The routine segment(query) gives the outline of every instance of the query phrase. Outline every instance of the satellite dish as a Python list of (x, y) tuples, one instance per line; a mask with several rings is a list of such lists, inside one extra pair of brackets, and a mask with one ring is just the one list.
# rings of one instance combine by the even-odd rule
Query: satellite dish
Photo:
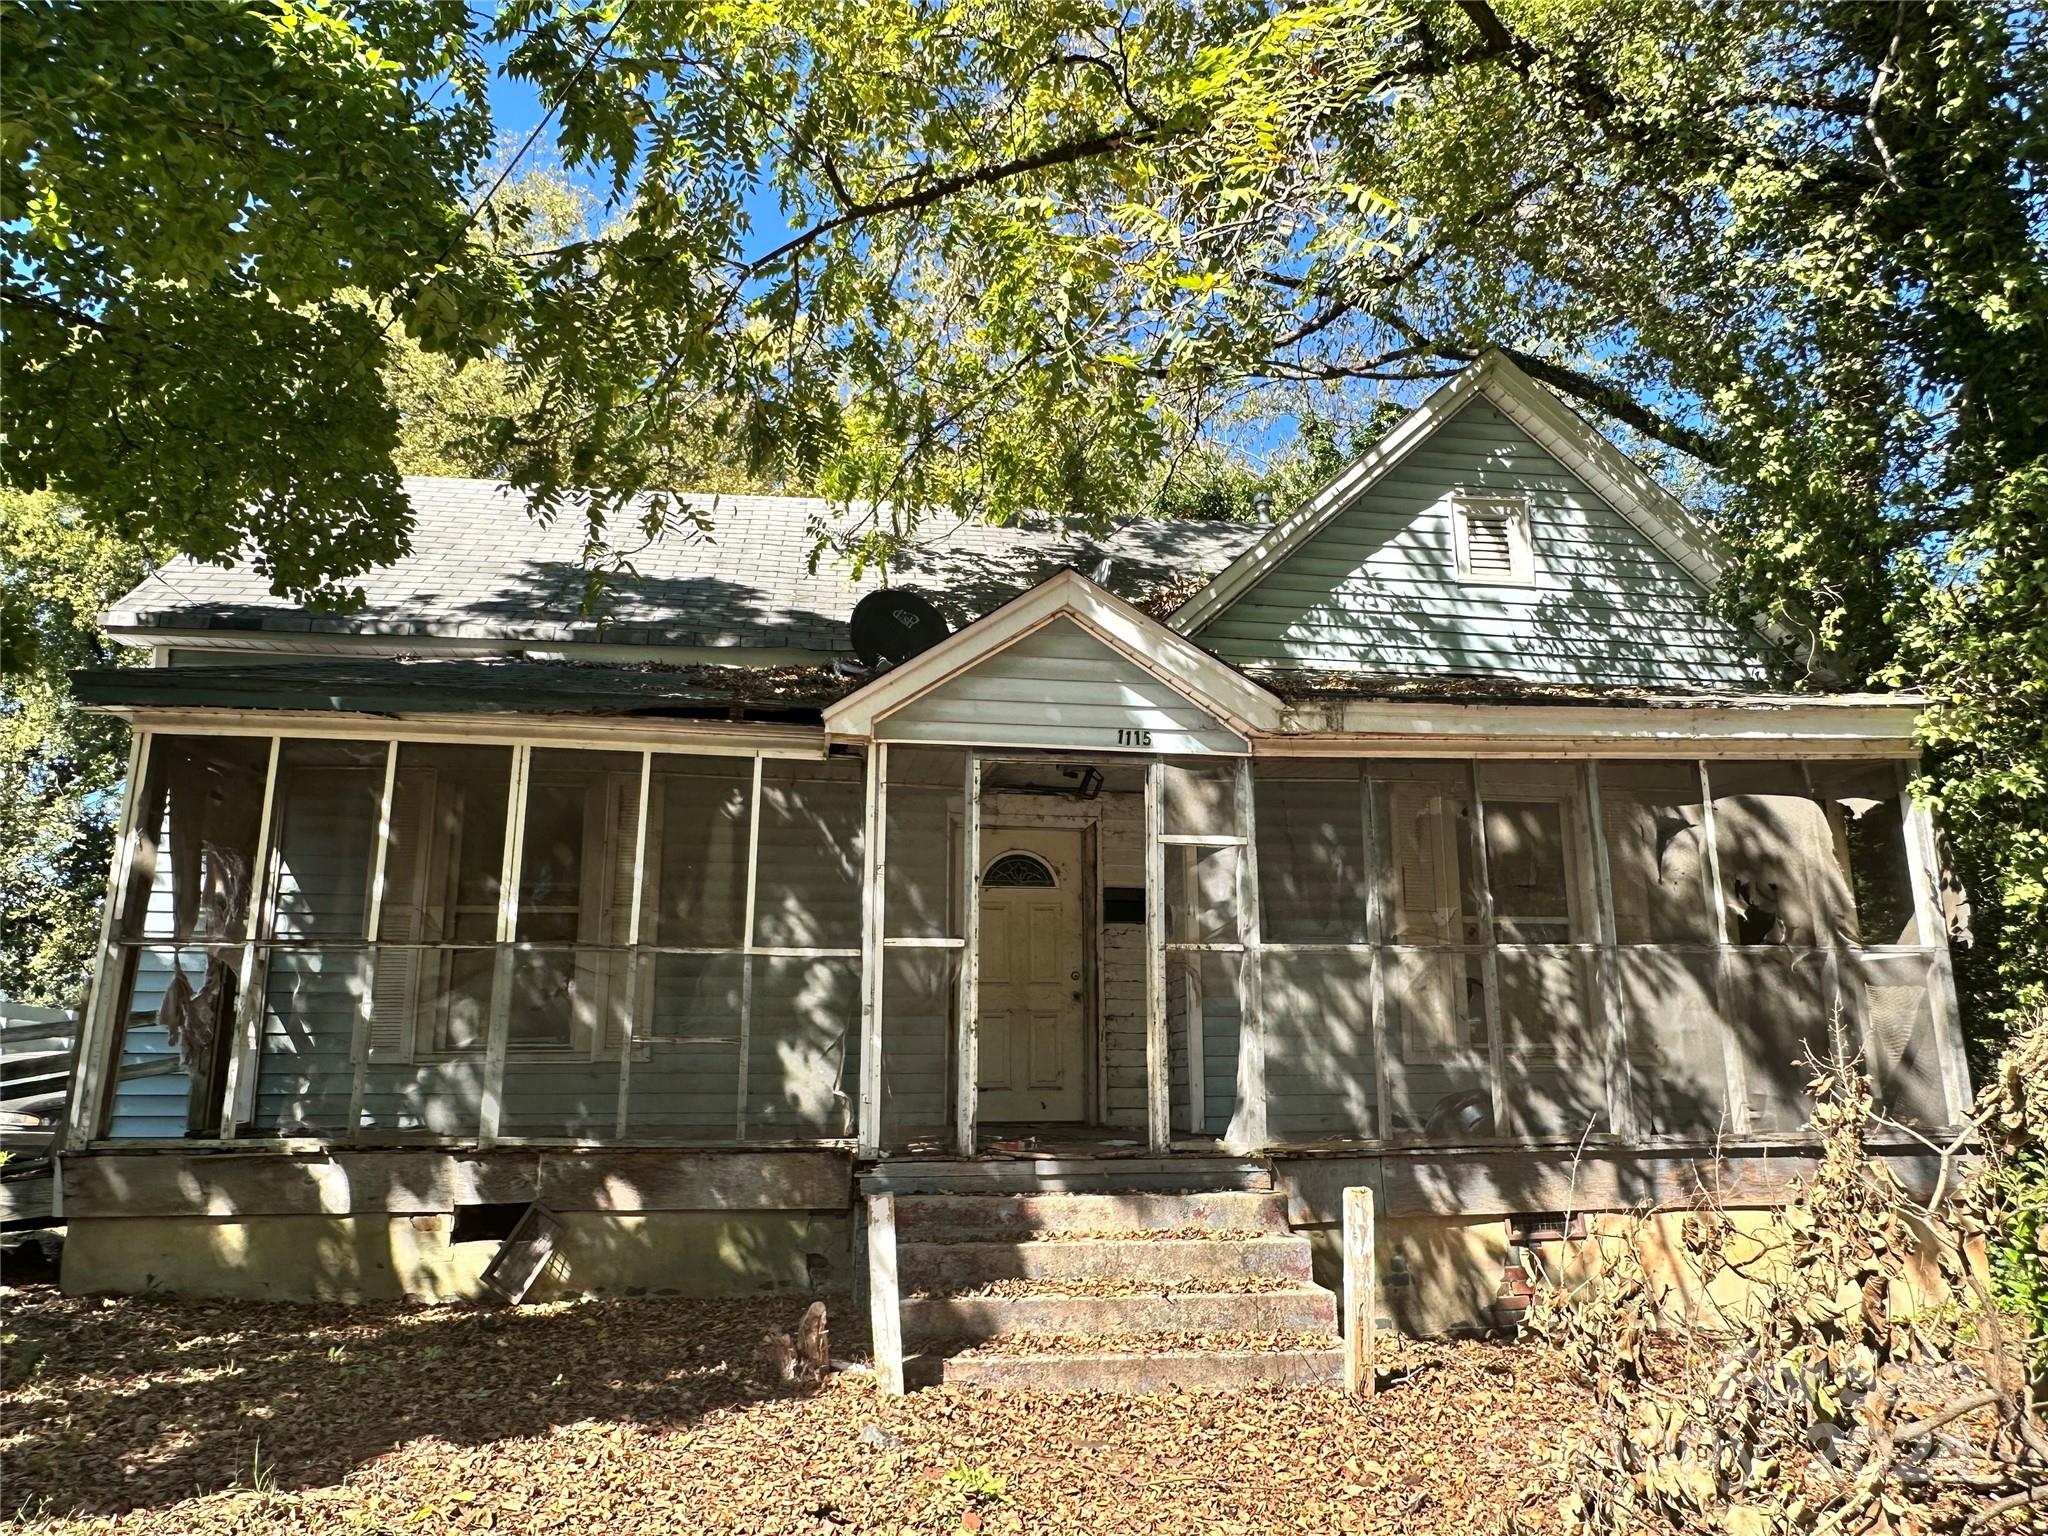
[(852, 644), (857, 655), (868, 668), (904, 662), (946, 638), (950, 630), (943, 616), (930, 600), (911, 589), (885, 588), (864, 596), (855, 606), (850, 621)]

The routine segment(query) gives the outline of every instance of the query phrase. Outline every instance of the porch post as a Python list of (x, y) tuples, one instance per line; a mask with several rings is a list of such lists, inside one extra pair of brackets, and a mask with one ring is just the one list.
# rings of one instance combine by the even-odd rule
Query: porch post
[(1156, 760), (1147, 764), (1144, 802), (1146, 922), (1146, 1049), (1148, 1142), (1152, 1150), (1163, 1153), (1171, 1149), (1170, 1068), (1165, 989), (1165, 891), (1162, 836), (1164, 825), (1164, 764)]
[(236, 1000), (236, 1016), (221, 1110), (221, 1137), (233, 1138), (239, 1126), (254, 1119), (255, 1091), (269, 953), (266, 942), (275, 898), (274, 843), (275, 798), (282, 737), (270, 736), (257, 842), (252, 861), (252, 888), (246, 913), (241, 987)]
[(1239, 1081), (1243, 1098), (1228, 1143), (1232, 1152), (1252, 1151), (1263, 1147), (1268, 1140), (1265, 1077), (1267, 1033), (1262, 1004), (1261, 937), (1254, 793), (1251, 758), (1237, 760), (1235, 783), (1238, 828), (1245, 841), (1240, 849), (1237, 896), (1242, 950), (1239, 984), (1240, 1039)]
[(964, 790), (961, 887), (963, 948), (959, 970), (959, 993), (955, 1013), (955, 1150), (961, 1157), (971, 1157), (975, 1152), (978, 1105), (979, 885), (979, 831), (982, 765), (977, 755), (968, 753)]
[(388, 881), (388, 858), (398, 745), (397, 738), (388, 740), (376, 821), (376, 843), (365, 923), (366, 970), (351, 1033), (351, 1091), (346, 1136), (350, 1141), (360, 1137), (367, 1088), (369, 1040), (375, 1005), (376, 974), (380, 964), (379, 946), (383, 905)]
[(118, 1081), (118, 1052), (124, 1032), (116, 1013), (125, 990), (126, 964), (120, 934), (129, 901), (130, 876), (137, 837), (136, 824), (150, 749), (151, 733), (136, 729), (131, 742), (126, 780), (100, 927), (96, 964), (81, 1025), (65, 1133), (66, 1146), (80, 1149), (97, 1136), (101, 1108), (109, 1080)]
[(514, 746), (510, 777), (493, 970), (493, 983), (486, 1038), (479, 1119), (479, 1143), (488, 1147), (498, 1138), (502, 1109), (503, 1083), (508, 1052), (511, 994), (515, 971), (514, 947), (517, 929), (517, 890), (523, 858), (523, 836), (531, 746)]
[(860, 1069), (858, 1081), (857, 1138), (859, 1156), (876, 1157), (881, 1152), (881, 1007), (884, 950), (881, 941), (884, 912), (883, 874), (885, 853), (884, 778), (887, 746), (876, 742), (868, 753), (864, 815), (862, 901), (862, 998), (860, 1020)]
[(1586, 808), (1587, 837), (1598, 949), (1596, 968), (1598, 991), (1596, 1007), (1605, 1041), (1610, 1130), (1627, 1139), (1636, 1135), (1632, 1085), (1628, 1056), (1627, 1023), (1621, 1002), (1617, 920), (1615, 913), (1598, 761), (1590, 758), (1581, 765), (1582, 800)]
[(1732, 1133), (1746, 1134), (1751, 1126), (1746, 1071), (1741, 1044), (1730, 1021), (1730, 982), (1727, 938), (1712, 782), (1706, 759), (1699, 759), (1697, 765), (1701, 789), (1702, 835), (1706, 849), (1706, 887), (1704, 901), (1714, 945), (1714, 987), (1716, 1020), (1722, 1044), (1726, 1095), (1726, 1122)]
[(1469, 833), (1476, 880), (1476, 898), (1483, 945), (1479, 957), (1482, 981), (1482, 1007), (1488, 1038), (1489, 1079), (1493, 1137), (1502, 1138), (1508, 1136), (1508, 1100), (1496, 926), (1486, 832), (1485, 806), (1477, 758), (1468, 761), (1468, 781), (1472, 814)]
[(1926, 980), (1947, 1106), (1952, 1123), (1960, 1123), (1970, 1113), (1971, 1093), (1948, 943), (1948, 928), (1939, 893), (1940, 865), (1931, 814), (1911, 792), (1910, 774), (1902, 773), (1900, 796), (1909, 875), (1913, 891), (1916, 925), (1921, 945), (1933, 951)]

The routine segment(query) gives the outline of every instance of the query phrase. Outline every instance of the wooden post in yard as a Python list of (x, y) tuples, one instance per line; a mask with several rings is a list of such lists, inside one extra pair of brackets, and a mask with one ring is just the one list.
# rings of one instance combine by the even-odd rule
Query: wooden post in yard
[(1343, 1190), (1342, 1223), (1344, 1312), (1345, 1386), (1352, 1396), (1371, 1396), (1376, 1392), (1375, 1337), (1378, 1313), (1374, 1192), (1368, 1187), (1349, 1187)]
[(877, 1194), (869, 1197), (867, 1236), (870, 1320), (874, 1362), (879, 1388), (884, 1394), (903, 1395), (905, 1387), (893, 1194)]

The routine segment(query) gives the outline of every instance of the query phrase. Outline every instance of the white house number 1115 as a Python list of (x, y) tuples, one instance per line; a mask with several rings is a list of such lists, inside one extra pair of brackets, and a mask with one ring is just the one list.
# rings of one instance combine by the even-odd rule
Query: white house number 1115
[(1152, 747), (1152, 733), (1149, 729), (1127, 728), (1118, 728), (1117, 733), (1117, 746)]

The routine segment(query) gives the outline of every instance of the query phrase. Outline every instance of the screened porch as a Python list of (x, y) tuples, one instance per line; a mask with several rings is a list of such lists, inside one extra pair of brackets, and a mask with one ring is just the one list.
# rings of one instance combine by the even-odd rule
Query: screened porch
[(1844, 1048), (1867, 1064), (1894, 1114), (1914, 1124), (1951, 1124), (1965, 1098), (1931, 836), (1896, 759), (1155, 756), (1133, 752), (574, 744), (252, 732), (141, 732), (74, 1119), (74, 1141), (837, 1146), (871, 1155), (977, 1151), (1021, 1120), (1163, 1149), (1709, 1142), (1798, 1136), (1807, 1112), (1805, 1057)]

